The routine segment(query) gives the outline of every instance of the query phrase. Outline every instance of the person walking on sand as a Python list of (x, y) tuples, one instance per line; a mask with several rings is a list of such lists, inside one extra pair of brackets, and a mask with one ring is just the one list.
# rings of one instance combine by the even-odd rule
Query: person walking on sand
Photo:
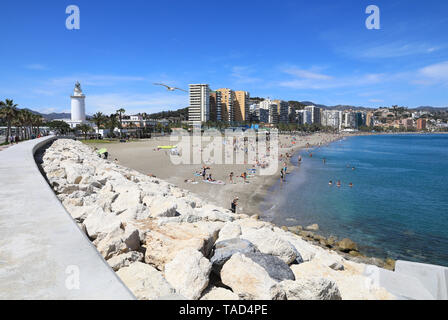
[(234, 182), (233, 181), (233, 177), (234, 173), (232, 171), (229, 176), (230, 183), (233, 184)]
[(237, 196), (236, 198), (234, 198), (231, 204), (231, 210), (234, 214), (235, 212), (236, 214), (237, 208), (238, 203), (237, 203), (239, 199)]
[(280, 179), (283, 184), (284, 181), (284, 173), (283, 169), (284, 171), (283, 167), (280, 172)]

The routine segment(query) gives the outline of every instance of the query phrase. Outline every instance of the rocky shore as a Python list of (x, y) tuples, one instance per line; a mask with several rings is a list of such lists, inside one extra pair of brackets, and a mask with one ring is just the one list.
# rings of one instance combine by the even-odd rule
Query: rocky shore
[[(201, 299), (205, 300), (236, 299), (286, 299), (290, 300), (391, 299), (395, 298), (383, 288), (377, 287), (370, 278), (363, 276), (365, 264), (349, 260), (325, 246), (306, 241), (296, 233), (308, 231), (280, 228), (274, 225), (243, 214), (233, 214), (228, 210), (206, 202), (196, 195), (167, 182), (99, 158), (92, 148), (76, 141), (61, 139), (55, 141), (44, 153), (42, 167), (49, 183), (66, 209), (96, 247), (99, 252), (138, 299)], [(351, 247), (350, 243), (343, 240), (342, 244)]]

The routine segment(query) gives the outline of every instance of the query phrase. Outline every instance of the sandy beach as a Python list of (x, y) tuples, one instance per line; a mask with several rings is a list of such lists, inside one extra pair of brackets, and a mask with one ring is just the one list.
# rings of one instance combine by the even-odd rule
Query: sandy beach
[[(287, 154), (292, 155), (301, 149), (307, 146), (323, 145), (342, 138), (344, 134), (316, 133), (305, 136), (279, 135), (279, 153), (278, 170), (274, 175), (259, 175), (259, 169), (253, 177), (249, 176), (246, 183), (240, 175), (245, 172), (253, 166), (245, 164), (230, 164), (210, 165), (207, 175), (212, 174), (213, 179), (224, 181), (225, 185), (205, 183), (201, 176), (194, 176), (195, 172), (200, 171), (204, 164), (175, 165), (171, 162), (169, 150), (158, 150), (156, 146), (165, 145), (174, 145), (169, 136), (124, 143), (89, 143), (92, 147), (101, 148), (107, 148), (109, 153), (109, 161), (117, 159), (119, 164), (136, 170), (142, 173), (155, 176), (196, 194), (203, 199), (214, 204), (228, 209), (233, 199), (238, 195), (239, 199), (238, 212), (250, 215), (259, 214), (259, 205), (271, 186), (280, 180), (280, 169), (286, 160), (289, 173), (297, 168), (284, 156)], [(234, 173), (233, 184), (229, 179), (230, 172)], [(194, 183), (184, 181), (188, 179), (194, 179)]]

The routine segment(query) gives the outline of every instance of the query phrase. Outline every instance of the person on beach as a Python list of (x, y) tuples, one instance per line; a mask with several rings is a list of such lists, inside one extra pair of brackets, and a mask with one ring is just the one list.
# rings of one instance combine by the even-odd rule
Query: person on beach
[(283, 184), (284, 181), (284, 173), (283, 169), (284, 171), (283, 167), (280, 172), (280, 178), (282, 179), (280, 179)]
[(284, 168), (283, 166), (284, 174), (288, 173), (287, 172), (287, 164), (288, 163), (284, 162)]
[(107, 151), (105, 152), (104, 153), (104, 159), (108, 160), (106, 159), (108, 159), (108, 155), (109, 155)]
[(230, 183), (233, 184), (234, 182), (233, 181), (233, 177), (234, 173), (232, 171), (229, 176)]
[(237, 196), (236, 198), (234, 198), (231, 204), (231, 211), (234, 213), (236, 213), (238, 203), (237, 203), (239, 199)]

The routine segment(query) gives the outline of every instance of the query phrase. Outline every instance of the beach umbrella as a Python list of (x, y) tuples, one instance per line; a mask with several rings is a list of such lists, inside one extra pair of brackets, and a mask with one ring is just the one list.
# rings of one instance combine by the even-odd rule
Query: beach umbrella
[(97, 151), (98, 154), (103, 154), (107, 152), (107, 149), (105, 148), (103, 148)]

